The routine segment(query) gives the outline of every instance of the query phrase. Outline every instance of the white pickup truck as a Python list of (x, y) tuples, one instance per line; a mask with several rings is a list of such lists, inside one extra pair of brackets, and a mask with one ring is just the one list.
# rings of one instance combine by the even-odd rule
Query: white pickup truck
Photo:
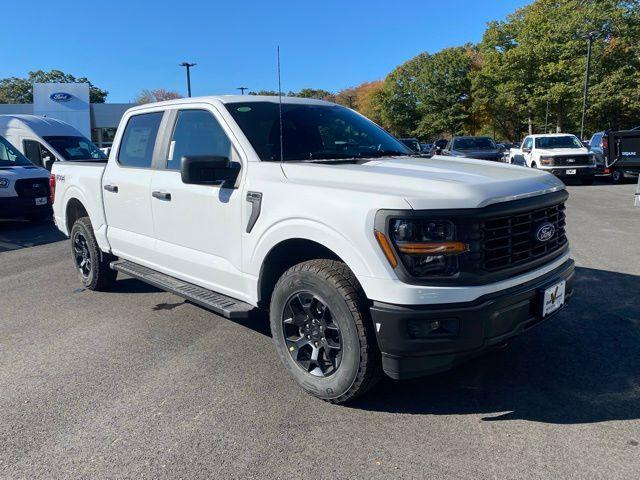
[(60, 162), (53, 165), (55, 184), (54, 217), (59, 229), (71, 237), (71, 254), (82, 283), (89, 289), (107, 289), (121, 271), (225, 316), (240, 319), (256, 309), (267, 310), (276, 349), (285, 367), (305, 391), (338, 404), (367, 391), (384, 372), (396, 380), (442, 371), (528, 329), (558, 311), (572, 295), (574, 266), (565, 234), (565, 187), (555, 176), (504, 164), (449, 157), (420, 158), (371, 121), (350, 109), (318, 100), (269, 97), (224, 96), (183, 99), (131, 108), (122, 118), (108, 162)]
[(507, 159), (508, 163), (521, 165), (546, 171), (564, 179), (576, 178), (586, 185), (593, 184), (596, 171), (596, 156), (588, 150), (576, 136), (569, 134), (537, 134), (525, 137), (520, 148), (511, 148)]

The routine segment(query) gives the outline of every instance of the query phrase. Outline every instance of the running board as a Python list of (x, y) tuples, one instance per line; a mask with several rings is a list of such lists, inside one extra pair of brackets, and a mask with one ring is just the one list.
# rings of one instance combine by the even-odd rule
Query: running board
[(140, 280), (156, 287), (184, 298), (193, 303), (231, 319), (239, 319), (248, 318), (249, 314), (255, 307), (249, 304), (201, 287), (126, 260), (118, 260), (110, 263), (111, 268)]

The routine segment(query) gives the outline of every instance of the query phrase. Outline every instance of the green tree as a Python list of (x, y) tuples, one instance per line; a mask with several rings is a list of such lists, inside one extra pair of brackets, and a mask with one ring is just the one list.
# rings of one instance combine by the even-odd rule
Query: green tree
[(90, 103), (104, 103), (109, 92), (94, 86), (86, 77), (77, 78), (70, 74), (66, 74), (59, 70), (52, 70), (48, 72), (38, 70), (29, 72), (28, 78), (8, 77), (0, 80), (0, 103), (33, 103), (33, 83), (88, 83), (90, 86)]

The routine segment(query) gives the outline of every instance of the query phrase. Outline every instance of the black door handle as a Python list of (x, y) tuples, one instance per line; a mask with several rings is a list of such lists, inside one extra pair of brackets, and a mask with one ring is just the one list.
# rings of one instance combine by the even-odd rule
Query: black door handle
[(113, 185), (107, 184), (103, 186), (105, 190), (114, 193), (118, 193), (118, 187)]
[(164, 192), (158, 191), (153, 191), (152, 194), (153, 197), (162, 200), (167, 201), (171, 201), (171, 193)]

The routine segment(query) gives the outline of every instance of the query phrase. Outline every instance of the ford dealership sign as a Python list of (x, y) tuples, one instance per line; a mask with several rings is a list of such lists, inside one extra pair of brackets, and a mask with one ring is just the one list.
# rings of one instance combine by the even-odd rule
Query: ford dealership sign
[(71, 94), (63, 92), (55, 92), (57, 93), (52, 93), (49, 98), (53, 101), (56, 102), (65, 102), (69, 101), (73, 97)]

